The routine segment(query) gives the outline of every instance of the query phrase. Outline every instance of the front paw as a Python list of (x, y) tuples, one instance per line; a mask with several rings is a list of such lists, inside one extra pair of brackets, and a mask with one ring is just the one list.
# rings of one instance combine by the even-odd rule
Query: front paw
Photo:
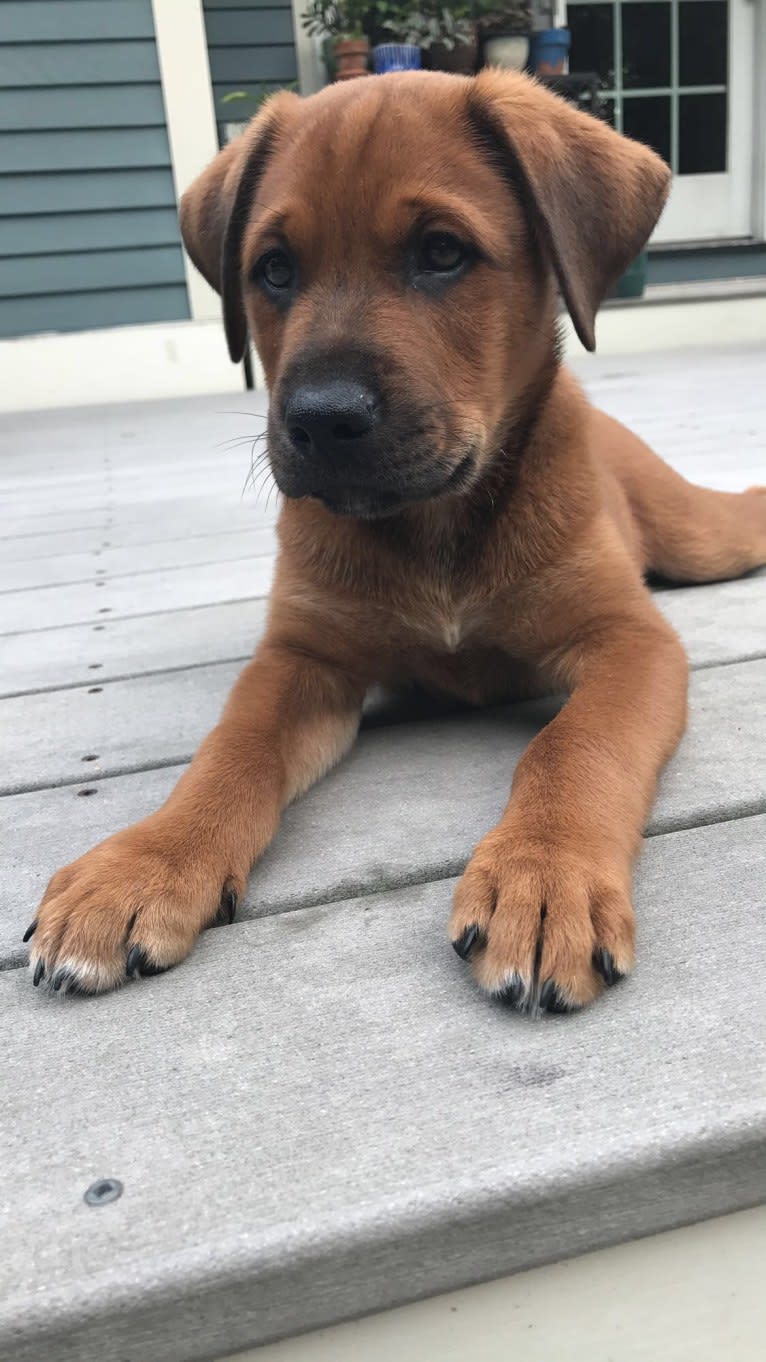
[(470, 963), (480, 987), (519, 1010), (531, 1013), (573, 1011), (591, 1002), (633, 967), (636, 923), (630, 899), (628, 870), (594, 854), (525, 836), (515, 838), (500, 826), (481, 841), (456, 889), (449, 931), (455, 951)]
[(150, 819), (112, 837), (54, 875), (24, 940), (30, 940), (30, 968), (35, 986), (43, 985), (51, 992), (93, 994), (111, 989), (131, 978), (162, 973), (186, 957), (203, 927), (233, 919), (239, 886), (216, 865), (205, 863), (198, 851), (184, 854), (183, 842)]

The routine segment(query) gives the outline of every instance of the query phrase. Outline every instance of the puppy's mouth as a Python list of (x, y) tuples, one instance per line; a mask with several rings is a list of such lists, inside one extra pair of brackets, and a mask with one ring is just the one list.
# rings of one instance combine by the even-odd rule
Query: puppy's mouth
[(360, 487), (347, 486), (318, 489), (308, 494), (318, 500), (333, 514), (364, 519), (377, 519), (395, 515), (409, 506), (465, 490), (471, 484), (475, 463), (475, 456), (473, 452), (465, 455), (442, 481), (429, 481), (427, 485), (419, 483), (395, 489), (382, 488), (372, 485)]
[(293, 357), (272, 390), (268, 422), (269, 461), (277, 485), (284, 496), (291, 499), (313, 499), (338, 516), (372, 519), (394, 516), (408, 507), (465, 491), (476, 479), (486, 434), (478, 425), (452, 424), (450, 403), (421, 403), (414, 374), (397, 370), (390, 357), (373, 350), (309, 348)]

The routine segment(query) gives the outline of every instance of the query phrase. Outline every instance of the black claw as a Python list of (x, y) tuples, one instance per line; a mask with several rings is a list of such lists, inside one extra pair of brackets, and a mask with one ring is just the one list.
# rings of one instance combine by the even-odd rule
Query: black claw
[(27, 928), (22, 938), (23, 943), (27, 943), (33, 936), (38, 924), (36, 918)]
[(600, 947), (593, 955), (592, 962), (595, 969), (602, 978), (607, 986), (611, 987), (622, 979), (624, 975), (616, 966), (610, 951)]
[(126, 961), (126, 973), (128, 977), (133, 978), (155, 976), (165, 972), (170, 967), (157, 965), (151, 962), (142, 947), (136, 945), (131, 948)]
[(142, 976), (156, 976), (168, 971), (171, 966), (165, 966), (154, 964), (150, 962), (146, 962), (142, 967), (141, 972)]
[(45, 966), (43, 960), (38, 960), (33, 977), (33, 984), (36, 988), (45, 976)]
[(57, 971), (52, 980), (52, 987), (53, 991), (58, 992), (64, 987), (65, 993), (69, 991), (68, 984), (74, 977), (68, 969), (64, 968)]
[(547, 979), (541, 988), (539, 998), (539, 1005), (541, 1010), (554, 1014), (565, 1014), (572, 1010), (562, 996), (556, 984), (552, 979)]
[(514, 1008), (518, 1008), (524, 994), (525, 989), (524, 982), (519, 976), (514, 976), (508, 983), (498, 996), (501, 1002), (510, 1007)]
[(453, 948), (460, 957), (464, 960), (468, 960), (474, 946), (478, 940), (479, 944), (483, 944), (484, 936), (477, 924), (471, 924), (458, 939), (452, 941)]

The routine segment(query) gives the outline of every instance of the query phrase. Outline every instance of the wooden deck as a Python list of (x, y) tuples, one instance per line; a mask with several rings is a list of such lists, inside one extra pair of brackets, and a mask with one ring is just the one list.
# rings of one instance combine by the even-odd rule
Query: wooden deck
[[(766, 1184), (766, 759), (766, 573), (739, 582), (657, 593), (693, 659), (690, 733), (662, 781), (638, 872), (639, 964), (633, 977), (587, 1013), (532, 1023), (490, 1006), (473, 988), (444, 934), (453, 878), (503, 806), (515, 760), (552, 709), (545, 701), (477, 714), (388, 721), (364, 731), (351, 757), (287, 814), (278, 841), (257, 870), (236, 924), (205, 935), (191, 959), (174, 972), (95, 1000), (54, 1000), (31, 989), (21, 937), (52, 870), (161, 801), (213, 720), (262, 626), (273, 561), (275, 496), (246, 482), (264, 400), (243, 396), (17, 416), (5, 420), (0, 455), (0, 809), (0, 1023), (3, 1035), (0, 1177), (0, 1360), (19, 1362), (189, 1362), (761, 1202)], [(582, 362), (591, 393), (695, 481), (733, 490), (766, 479), (766, 348)], [(82, 1200), (90, 1183), (108, 1176), (124, 1184), (120, 1199), (94, 1209)]]

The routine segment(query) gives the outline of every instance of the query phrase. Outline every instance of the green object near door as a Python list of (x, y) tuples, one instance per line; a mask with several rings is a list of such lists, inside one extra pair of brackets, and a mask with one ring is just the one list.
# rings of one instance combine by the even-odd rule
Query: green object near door
[(618, 281), (611, 296), (618, 298), (637, 298), (643, 296), (646, 287), (648, 274), (648, 253), (645, 249), (635, 259)]

